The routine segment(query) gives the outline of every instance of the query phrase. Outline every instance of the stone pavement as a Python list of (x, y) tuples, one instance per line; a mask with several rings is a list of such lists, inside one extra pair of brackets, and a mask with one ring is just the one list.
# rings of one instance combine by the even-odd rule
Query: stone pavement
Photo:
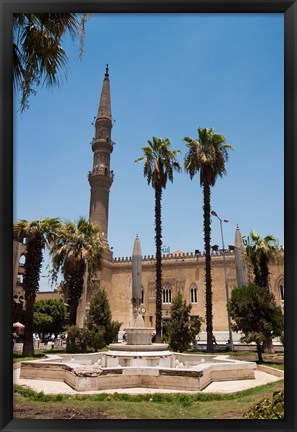
[[(55, 394), (59, 393), (68, 394), (85, 394), (108, 393), (144, 394), (163, 393), (181, 393), (181, 390), (168, 390), (143, 388), (118, 389), (95, 391), (89, 391), (79, 392), (73, 389), (65, 383), (60, 381), (47, 381), (43, 380), (21, 379), (19, 378), (20, 372), (20, 368), (15, 368), (13, 372), (13, 378), (14, 384), (28, 387), (38, 392), (42, 391), (46, 394)], [(280, 380), (281, 378), (259, 370), (255, 370), (255, 379), (249, 380), (228, 381), (220, 382), (213, 382), (201, 392), (208, 393), (231, 393), (240, 391)], [(183, 393), (196, 393), (198, 392), (188, 391)]]

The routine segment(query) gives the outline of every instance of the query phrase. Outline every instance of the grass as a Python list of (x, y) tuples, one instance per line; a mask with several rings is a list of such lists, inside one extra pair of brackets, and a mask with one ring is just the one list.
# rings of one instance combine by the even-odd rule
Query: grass
[(146, 419), (240, 419), (247, 410), (264, 398), (271, 398), (274, 391), (283, 390), (283, 379), (276, 382), (231, 394), (199, 393), (194, 394), (176, 393), (162, 393), (135, 395), (114, 393), (110, 394), (103, 393), (91, 395), (67, 395), (59, 394), (47, 395), (42, 392), (37, 393), (32, 390), (18, 386), (14, 386), (15, 398), (16, 405), (30, 404), (29, 417), (34, 410), (40, 413), (46, 410), (65, 409), (85, 410), (89, 413), (99, 408), (110, 417), (117, 418)]
[(13, 352), (13, 363), (30, 360), (37, 360), (45, 357), (46, 354), (56, 354), (65, 353), (65, 349), (53, 349), (49, 350), (45, 349), (38, 349), (40, 350), (35, 350), (34, 355), (33, 357), (22, 357), (22, 353), (20, 352)]

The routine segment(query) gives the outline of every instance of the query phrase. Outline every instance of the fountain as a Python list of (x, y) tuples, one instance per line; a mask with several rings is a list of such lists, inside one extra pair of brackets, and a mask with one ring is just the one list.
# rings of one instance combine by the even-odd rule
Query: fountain
[(127, 336), (126, 342), (110, 344), (109, 351), (86, 354), (73, 354), (47, 355), (47, 359), (43, 360), (21, 362), (20, 378), (27, 379), (61, 380), (77, 391), (93, 391), (111, 389), (137, 388), (142, 387), (146, 388), (188, 391), (200, 391), (214, 381), (228, 381), (254, 378), (255, 363), (232, 360), (225, 356), (186, 354), (175, 353), (170, 351), (167, 344), (159, 343), (152, 343), (152, 336), (153, 328), (144, 326), (144, 321), (140, 312), (141, 298), (141, 268), (142, 262), (140, 242), (137, 234), (134, 245), (132, 257), (132, 295), (133, 325), (125, 329)]
[(142, 255), (139, 237), (136, 234), (132, 255), (132, 301), (131, 299), (133, 313), (132, 326), (125, 329), (126, 335), (126, 343), (122, 344), (113, 344), (109, 345), (110, 351), (106, 353), (104, 364), (108, 367), (112, 365), (129, 366), (152, 366), (157, 367), (161, 365), (164, 366), (172, 367), (173, 363), (173, 355), (168, 349), (168, 345), (163, 343), (152, 343), (152, 336), (154, 328), (144, 326), (144, 321), (140, 310), (141, 302), (141, 298), (142, 262)]

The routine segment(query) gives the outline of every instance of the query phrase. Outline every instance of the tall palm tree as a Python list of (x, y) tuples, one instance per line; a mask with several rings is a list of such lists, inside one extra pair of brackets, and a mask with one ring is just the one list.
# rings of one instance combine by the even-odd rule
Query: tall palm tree
[(193, 139), (189, 137), (183, 137), (189, 150), (185, 157), (184, 164), (185, 169), (192, 180), (196, 173), (200, 172), (200, 184), (203, 189), (203, 195), (204, 203), (203, 207), (204, 213), (204, 232), (205, 260), (206, 312), (207, 351), (213, 351), (212, 294), (211, 261), (210, 245), (211, 237), (211, 191), (210, 187), (215, 185), (218, 176), (222, 177), (226, 173), (225, 165), (228, 160), (228, 150), (234, 148), (226, 143), (224, 135), (216, 134), (212, 128), (198, 128), (198, 139)]
[(80, 42), (80, 54), (82, 53), (83, 47), (84, 25), (88, 18), (88, 14), (62, 13), (42, 13), (38, 14), (24, 13), (17, 13), (13, 15), (13, 28), (14, 32), (13, 45), (13, 75), (15, 87), (19, 89), (21, 93), (21, 111), (27, 108), (30, 95), (36, 93), (35, 88), (41, 84), (45, 83), (46, 85), (51, 86), (59, 84), (58, 73), (66, 68), (67, 61), (67, 56), (65, 51), (61, 45), (61, 40), (65, 33), (69, 33), (73, 38), (81, 35)]
[(155, 342), (161, 343), (162, 311), (162, 267), (161, 258), (162, 236), (161, 208), (162, 194), (162, 190), (166, 188), (167, 182), (168, 180), (173, 182), (173, 170), (181, 171), (181, 167), (175, 156), (181, 151), (179, 150), (170, 150), (171, 141), (167, 138), (163, 139), (161, 138), (153, 137), (152, 140), (148, 140), (149, 145), (142, 148), (143, 152), (143, 156), (135, 160), (135, 162), (144, 161), (144, 176), (147, 177), (148, 184), (151, 184), (155, 191), (155, 234), (156, 256), (156, 337)]
[(268, 235), (262, 239), (257, 232), (251, 230), (250, 235), (250, 239), (253, 241), (247, 245), (246, 250), (247, 257), (249, 258), (252, 265), (254, 277), (254, 283), (261, 287), (269, 289), (269, 261), (277, 255), (278, 251), (276, 247), (277, 245), (277, 239), (272, 235)]
[(70, 313), (69, 320), (71, 325), (75, 325), (78, 305), (84, 288), (84, 281), (86, 270), (88, 270), (88, 278), (90, 279), (101, 267), (102, 256), (105, 248), (106, 243), (103, 236), (99, 231), (98, 227), (81, 216), (76, 223), (71, 221), (66, 221), (60, 230), (59, 235), (50, 251), (55, 275), (61, 270), (63, 277), (68, 289), (68, 301), (70, 308)]
[(40, 274), (43, 258), (43, 252), (46, 246), (50, 247), (50, 246), (56, 239), (60, 226), (60, 222), (58, 218), (47, 218), (42, 220), (35, 220), (30, 222), (26, 220), (19, 220), (13, 227), (14, 239), (20, 241), (26, 240), (26, 258), (24, 266), (24, 271), (23, 286), (25, 293), (26, 308), (25, 313), (25, 328), (23, 350), (23, 356), (31, 356), (34, 354), (33, 337), (33, 316), (36, 293), (39, 289)]

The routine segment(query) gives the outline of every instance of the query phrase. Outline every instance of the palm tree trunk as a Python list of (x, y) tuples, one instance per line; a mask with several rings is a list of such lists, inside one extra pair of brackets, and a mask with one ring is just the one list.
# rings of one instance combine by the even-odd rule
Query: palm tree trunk
[[(270, 275), (268, 263), (268, 258), (264, 255), (260, 256), (259, 267), (258, 273), (255, 269), (255, 283), (268, 291), (270, 290), (269, 285), (269, 275)], [(263, 348), (263, 352), (266, 353), (274, 353), (273, 342), (272, 344), (272, 339), (273, 338), (269, 337), (265, 340), (264, 339)]]
[(262, 256), (259, 263), (260, 270), (260, 274), (261, 276), (259, 280), (255, 280), (256, 284), (265, 288), (269, 291), (269, 275), (270, 275), (268, 263), (268, 259), (266, 256)]
[(203, 193), (204, 203), (203, 207), (204, 213), (204, 234), (205, 256), (205, 283), (206, 315), (206, 321), (207, 343), (207, 351), (213, 352), (213, 326), (212, 319), (213, 321), (212, 308), (212, 289), (211, 266), (211, 255), (210, 251), (211, 231), (210, 206), (210, 199), (211, 193), (209, 184), (203, 183)]
[(24, 340), (22, 354), (23, 357), (33, 357), (34, 355), (33, 334), (33, 327), (34, 305), (34, 300), (33, 302), (29, 299), (26, 298), (26, 312), (24, 318), (24, 323), (25, 327), (24, 332)]
[(68, 286), (68, 302), (70, 306), (69, 315), (69, 325), (76, 325), (77, 319), (77, 311), (80, 299), (83, 293), (85, 272), (86, 272), (86, 264), (84, 260), (76, 262), (75, 267), (70, 273), (66, 275), (65, 280)]
[(70, 307), (69, 316), (69, 325), (76, 325), (77, 312), (78, 304), (79, 303), (69, 302), (71, 303)]
[(162, 317), (162, 269), (161, 256), (162, 236), (161, 213), (161, 207), (162, 191), (160, 187), (156, 186), (155, 189), (155, 234), (156, 256), (156, 340), (155, 338), (156, 343), (161, 343), (162, 339), (161, 337)]
[(43, 240), (41, 235), (37, 235), (34, 237), (29, 239), (27, 246), (24, 279), (24, 284), (26, 308), (24, 319), (25, 329), (22, 356), (31, 357), (34, 355), (33, 332), (34, 307), (36, 295), (36, 292), (39, 288), (39, 281), (42, 262), (43, 254)]

